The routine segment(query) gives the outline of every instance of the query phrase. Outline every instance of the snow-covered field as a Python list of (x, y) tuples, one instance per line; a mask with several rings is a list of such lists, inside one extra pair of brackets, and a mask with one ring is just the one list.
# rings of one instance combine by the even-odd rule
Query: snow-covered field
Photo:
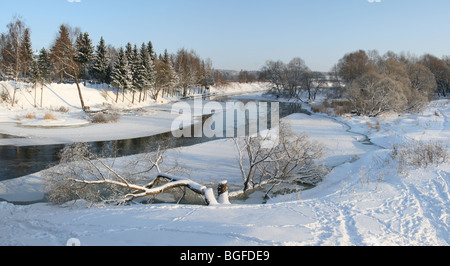
[[(399, 174), (396, 160), (391, 160), (390, 151), (391, 144), (411, 139), (441, 140), (450, 149), (450, 100), (434, 100), (422, 113), (401, 115), (389, 114), (376, 118), (354, 117), (333, 118), (318, 114), (310, 116), (303, 114), (294, 114), (285, 118), (297, 133), (306, 132), (309, 136), (325, 145), (326, 155), (322, 162), (334, 168), (319, 185), (300, 194), (291, 194), (273, 198), (266, 204), (251, 204), (237, 203), (215, 206), (169, 205), (93, 206), (88, 208), (86, 203), (81, 201), (60, 206), (44, 203), (22, 206), (0, 201), (0, 245), (65, 245), (69, 239), (78, 239), (82, 245), (170, 245), (205, 246), (250, 245), (254, 246), (281, 245), (450, 245), (450, 162), (421, 169), (409, 168)], [(192, 177), (196, 182), (216, 183), (225, 179), (231, 182), (240, 182), (240, 176), (232, 143), (227, 140), (218, 140), (193, 146), (170, 150), (168, 154), (176, 154), (180, 163), (191, 166)], [(0, 197), (11, 201), (38, 199), (42, 194), (40, 172), (32, 175), (0, 183)], [(0, 114), (1, 121), (11, 123), (10, 118), (23, 111), (1, 107)], [(30, 130), (29, 138), (35, 138), (41, 129)], [(364, 143), (366, 134), (376, 146)], [(17, 134), (21, 132), (4, 132), (2, 123), (0, 133)], [(122, 164), (133, 157), (120, 158)]]

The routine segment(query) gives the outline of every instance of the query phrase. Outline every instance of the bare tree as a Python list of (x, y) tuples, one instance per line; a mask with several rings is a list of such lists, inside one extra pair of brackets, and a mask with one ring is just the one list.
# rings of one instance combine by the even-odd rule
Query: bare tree
[(420, 63), (409, 63), (407, 66), (407, 70), (410, 81), (412, 87), (416, 89), (421, 93), (428, 96), (433, 93), (437, 85), (436, 84), (435, 78), (433, 74), (427, 67)]
[(152, 96), (156, 101), (158, 99), (158, 95), (162, 92), (164, 98), (164, 91), (168, 94), (173, 91), (176, 85), (176, 81), (175, 72), (171, 66), (170, 62), (166, 62), (162, 60), (156, 59), (154, 63), (155, 65), (155, 79), (154, 88), (155, 89), (151, 90)]
[(340, 60), (338, 64), (339, 74), (344, 81), (349, 84), (356, 79), (369, 72), (369, 71), (374, 69), (373, 63), (369, 58), (365, 51), (359, 49), (359, 51), (347, 54)]
[(285, 70), (285, 65), (282, 61), (278, 60), (279, 61), (274, 61), (268, 60), (270, 61), (267, 61), (265, 66), (261, 69), (262, 76), (266, 79), (274, 84), (277, 91), (279, 95), (281, 95), (283, 90), (284, 90), (284, 82), (283, 73)]
[(213, 82), (216, 86), (221, 87), (223, 87), (227, 85), (229, 81), (229, 80), (222, 72), (218, 70), (214, 70), (212, 76), (213, 74)]
[(241, 70), (239, 73), (238, 78), (238, 82), (243, 83), (250, 83), (255, 81), (256, 80), (256, 76), (255, 74), (245, 70)]
[(329, 81), (331, 86), (328, 92), (329, 96), (336, 98), (341, 98), (343, 94), (344, 88), (344, 84), (339, 75), (338, 68), (339, 67), (335, 64), (331, 69), (329, 73), (328, 72), (329, 77)]
[[(392, 52), (388, 52), (382, 57), (375, 53), (371, 53), (371, 58), (367, 57), (363, 51), (359, 51), (345, 56), (340, 62), (340, 74), (347, 79), (346, 97), (353, 106), (354, 110), (361, 114), (372, 116), (376, 116), (387, 111), (394, 111), (401, 112), (417, 110), (421, 108), (429, 100), (436, 85), (437, 80), (441, 81), (442, 90), (444, 90), (447, 83), (447, 75), (449, 70), (441, 60), (431, 56), (425, 56), (421, 63), (407, 58), (405, 55), (399, 56)], [(438, 73), (441, 78), (435, 78)], [(434, 68), (436, 74), (432, 73)]]
[(410, 108), (420, 107), (424, 103), (431, 99), (432, 95), (436, 90), (437, 86), (434, 74), (430, 71), (427, 67), (420, 63), (408, 63), (406, 66), (407, 70), (407, 74), (410, 81), (411, 89), (411, 94), (409, 98), (409, 104)]
[(291, 60), (287, 65), (284, 71), (286, 73), (284, 74), (286, 81), (284, 82), (288, 87), (284, 89), (288, 89), (291, 97), (297, 98), (298, 100), (302, 101), (302, 94), (305, 90), (310, 91), (309, 87), (311, 79), (310, 80), (311, 74), (310, 76), (311, 71), (306, 65), (303, 59), (296, 57)]
[(174, 69), (178, 76), (179, 80), (179, 84), (183, 91), (182, 93), (183, 97), (187, 96), (191, 87), (196, 86), (200, 86), (202, 77), (201, 72), (202, 72), (201, 65), (201, 61), (197, 54), (193, 51), (188, 51), (184, 49), (180, 49), (177, 53), (174, 59)]
[(295, 57), (287, 64), (285, 64), (281, 61), (267, 61), (265, 66), (261, 69), (262, 76), (274, 84), (278, 94), (278, 96), (285, 96), (295, 98), (298, 100), (303, 101), (302, 97), (304, 92), (308, 92), (308, 100), (311, 100), (312, 96), (312, 90), (314, 82), (314, 73), (308, 68), (303, 59)]
[(405, 111), (407, 104), (407, 100), (402, 89), (403, 84), (393, 79), (386, 75), (381, 75), (372, 71), (354, 80), (347, 90), (347, 98), (352, 104), (355, 110), (360, 114), (372, 116), (376, 116), (387, 111)]
[(307, 97), (308, 102), (314, 101), (317, 95), (317, 94), (320, 90), (325, 84), (325, 76), (320, 72), (315, 71), (305, 70), (301, 76), (301, 84), (302, 86), (300, 87), (301, 91), (305, 91), (306, 92), (308, 96)]
[(318, 71), (314, 71), (313, 74), (313, 84), (311, 92), (310, 99), (314, 101), (316, 98), (318, 93), (319, 93), (324, 90), (323, 89), (327, 82), (326, 77), (324, 73)]
[(434, 74), (437, 87), (437, 93), (445, 97), (450, 93), (450, 67), (445, 61), (438, 58), (432, 55), (426, 54), (421, 58), (421, 63), (428, 67), (429, 70)]
[(316, 159), (320, 158), (324, 152), (320, 144), (310, 140), (306, 134), (297, 135), (291, 130), (287, 124), (281, 123), (280, 127), (254, 136), (248, 136), (233, 138), (238, 152), (238, 161), (244, 184), (243, 190), (244, 192), (255, 187), (270, 183), (276, 185), (289, 180), (300, 180), (304, 178), (315, 179), (319, 177), (317, 169), (314, 164)]

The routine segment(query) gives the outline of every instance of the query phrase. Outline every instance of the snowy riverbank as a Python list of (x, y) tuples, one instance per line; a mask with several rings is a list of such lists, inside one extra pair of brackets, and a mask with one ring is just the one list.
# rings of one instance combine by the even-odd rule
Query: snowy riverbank
[[(6, 103), (0, 103), (0, 133), (14, 136), (10, 138), (0, 138), (0, 145), (12, 145), (19, 146), (42, 145), (65, 143), (128, 139), (149, 136), (169, 132), (173, 121), (178, 115), (172, 114), (169, 103), (179, 101), (178, 97), (166, 97), (155, 102), (152, 98), (140, 103), (131, 104), (131, 93), (126, 95), (124, 102), (115, 103), (115, 91), (100, 85), (95, 85), (91, 87), (84, 87), (81, 83), (85, 104), (90, 107), (92, 111), (99, 110), (107, 110), (120, 113), (120, 119), (114, 123), (98, 124), (90, 123), (90, 117), (81, 110), (77, 89), (75, 85), (54, 83), (44, 87), (44, 94), (43, 107), (34, 108), (34, 89), (25, 84), (19, 83), (21, 88), (17, 94), (17, 102), (14, 107)], [(230, 95), (242, 93), (253, 93), (267, 90), (268, 86), (266, 83), (253, 83), (249, 84), (231, 83), (227, 86), (218, 88), (210, 87), (210, 95)], [(0, 81), (0, 94), (3, 90), (12, 96), (14, 83)], [(51, 114), (53, 119), (45, 119), (45, 114)], [(38, 106), (40, 103), (40, 89), (38, 89)]]
[[(271, 200), (266, 204), (235, 204), (223, 206), (164, 205), (94, 206), (90, 208), (83, 202), (59, 206), (43, 203), (22, 206), (0, 201), (0, 245), (65, 245), (70, 238), (77, 238), (84, 245), (296, 245), (450, 245), (450, 162), (422, 169), (408, 168), (402, 173), (398, 173), (397, 162), (390, 157), (390, 145), (409, 139), (441, 140), (448, 147), (450, 142), (450, 100), (435, 100), (422, 113), (407, 115), (385, 115), (378, 118), (346, 117), (337, 120), (321, 115), (294, 114), (286, 118), (297, 133), (306, 132), (314, 139), (321, 142), (327, 147), (324, 163), (334, 167), (331, 173), (316, 187), (298, 194), (280, 196)], [(179, 162), (189, 165), (198, 182), (239, 181), (240, 175), (236, 165), (233, 146), (225, 140), (219, 140), (170, 151), (177, 154)], [(40, 173), (0, 183), (0, 198), (38, 196), (40, 183)], [(362, 143), (364, 137), (361, 133), (369, 136), (371, 141), (385, 149)], [(119, 165), (132, 157), (120, 158)]]

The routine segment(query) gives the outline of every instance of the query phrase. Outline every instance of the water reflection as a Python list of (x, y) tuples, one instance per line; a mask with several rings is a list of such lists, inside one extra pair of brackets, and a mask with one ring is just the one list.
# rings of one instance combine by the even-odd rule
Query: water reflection
[(16, 138), (20, 138), (20, 137), (7, 134), (4, 134), (0, 133), (0, 139), (7, 139)]
[(59, 157), (58, 155), (61, 149), (64, 148), (64, 145), (47, 145), (43, 146), (29, 146), (25, 147), (9, 146), (0, 146), (0, 181), (14, 178), (30, 174), (45, 169), (50, 165), (59, 161)]

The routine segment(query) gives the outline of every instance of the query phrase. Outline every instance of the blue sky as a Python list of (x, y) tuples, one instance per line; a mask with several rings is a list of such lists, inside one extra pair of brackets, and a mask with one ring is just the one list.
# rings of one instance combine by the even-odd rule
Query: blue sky
[(193, 49), (203, 58), (211, 58), (214, 68), (241, 70), (259, 70), (267, 60), (282, 60), (287, 62), (294, 57), (301, 57), (312, 70), (327, 71), (341, 58), (347, 53), (360, 49), (369, 50), (376, 49), (382, 54), (389, 50), (396, 52), (409, 52), (419, 56), (427, 52), (439, 57), (450, 54), (450, 1), (446, 0), (376, 0), (126, 0), (0, 0), (0, 32), (6, 32), (6, 26), (15, 15), (20, 15), (32, 31), (33, 49), (48, 48), (54, 40), (60, 24), (65, 23), (88, 32), (96, 45), (102, 35), (108, 44), (119, 47), (129, 42), (139, 44), (152, 41), (157, 53), (162, 53), (166, 47), (171, 54), (182, 48)]

